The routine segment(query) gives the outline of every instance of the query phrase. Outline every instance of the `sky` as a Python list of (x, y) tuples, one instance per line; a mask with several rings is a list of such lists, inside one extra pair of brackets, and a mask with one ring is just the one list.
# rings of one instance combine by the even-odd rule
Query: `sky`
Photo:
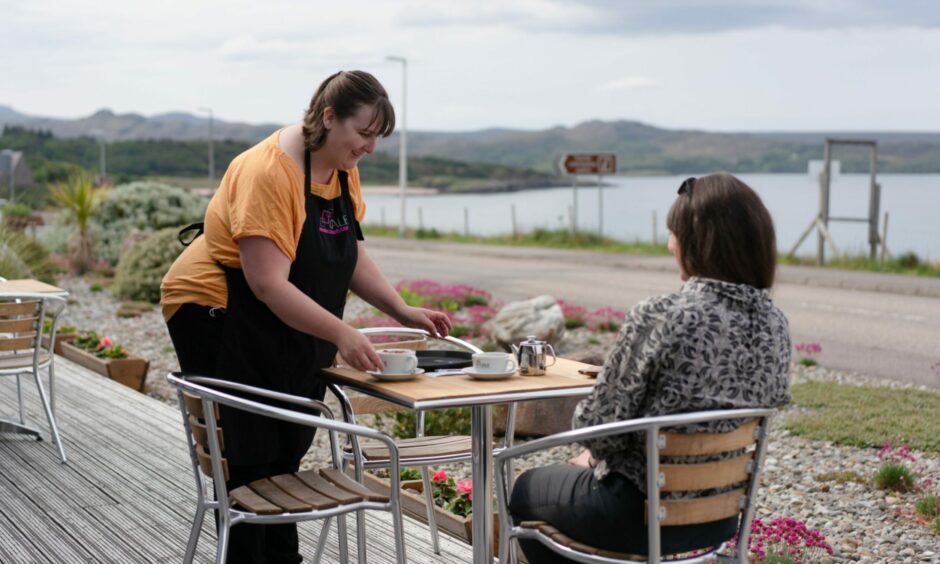
[(375, 74), (386, 87), (400, 117), (403, 94), (401, 63), (385, 60), (391, 55), (407, 58), (407, 119), (408, 129), (458, 131), (503, 127), (535, 130), (592, 120), (635, 120), (666, 128), (723, 131), (940, 131), (940, 2), (929, 0), (377, 0), (339, 2), (274, 0), (163, 0), (154, 3), (119, 0), (0, 0), (0, 104), (33, 116), (80, 118), (103, 108), (146, 115), (211, 108), (216, 117), (227, 121), (288, 123), (298, 121), (321, 79), (340, 69), (363, 69)]

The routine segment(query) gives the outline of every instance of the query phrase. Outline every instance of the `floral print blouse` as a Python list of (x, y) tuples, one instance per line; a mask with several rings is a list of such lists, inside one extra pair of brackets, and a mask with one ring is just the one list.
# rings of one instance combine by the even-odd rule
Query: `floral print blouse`
[[(573, 417), (573, 427), (577, 428), (636, 418), (708, 410), (781, 406), (790, 400), (788, 375), (791, 352), (791, 344), (787, 319), (772, 302), (767, 291), (746, 285), (692, 277), (678, 292), (648, 299), (635, 305), (628, 314), (591, 395), (579, 403)], [(597, 462), (594, 475), (601, 480), (611, 472), (623, 474), (645, 492), (645, 446), (642, 432), (585, 441)], [(724, 421), (688, 426), (684, 431), (727, 432), (738, 426), (735, 422)]]

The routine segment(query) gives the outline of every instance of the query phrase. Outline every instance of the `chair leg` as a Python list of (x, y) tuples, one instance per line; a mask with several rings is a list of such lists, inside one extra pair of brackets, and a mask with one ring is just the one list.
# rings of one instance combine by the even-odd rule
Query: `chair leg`
[(67, 459), (64, 448), (59, 435), (54, 416), (51, 410), (48, 397), (46, 396), (38, 371), (33, 373), (34, 379), (37, 386), (42, 403), (47, 417), (54, 443), (57, 446), (62, 464), (67, 464)]
[(345, 515), (341, 515), (337, 517), (338, 540), (339, 550), (339, 558), (342, 563), (347, 564), (349, 560), (347, 530)]
[(396, 558), (398, 564), (405, 564), (406, 560), (402, 512), (400, 503), (392, 506), (393, 530), (395, 535), (396, 549)]
[(54, 354), (48, 367), (49, 373), (49, 387), (50, 405), (53, 416), (55, 413), (55, 385)]
[(230, 525), (227, 520), (223, 523), (220, 523), (217, 547), (216, 564), (224, 564), (227, 558), (227, 552), (230, 533)]
[(187, 543), (186, 551), (183, 560), (184, 564), (190, 564), (193, 562), (205, 514), (206, 508), (199, 506), (194, 516), (193, 523)]
[(365, 511), (361, 510), (356, 512), (357, 538), (357, 556), (359, 564), (367, 564), (367, 543), (366, 534)]
[(511, 564), (518, 564), (518, 551), (521, 550), (520, 546), (516, 538), (512, 538), (508, 544), (509, 552), (509, 560)]
[(332, 523), (332, 516), (324, 520), (319, 537), (316, 551), (313, 560), (314, 564), (319, 564), (322, 558), (328, 538), (329, 529)]
[(422, 481), (425, 498), (427, 516), (433, 552), (438, 555), (440, 554), (439, 536), (434, 507), (434, 502), (428, 466), (421, 466), (421, 470)]
[[(16, 378), (17, 395), (18, 403), (18, 414), (19, 422), (22, 426), (24, 423), (25, 425), (22, 393), (21, 382), (21, 375), (17, 373)], [(38, 438), (41, 440), (41, 437)]]

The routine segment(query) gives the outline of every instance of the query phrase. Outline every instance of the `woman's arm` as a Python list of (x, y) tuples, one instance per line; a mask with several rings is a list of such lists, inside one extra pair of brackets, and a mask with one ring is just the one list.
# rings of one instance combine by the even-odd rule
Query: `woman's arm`
[(352, 366), (360, 370), (382, 370), (383, 364), (366, 337), (330, 313), (288, 281), (291, 262), (272, 240), (262, 237), (246, 237), (238, 241), (243, 272), (250, 288), (256, 297), (270, 308), (273, 313), (287, 325), (297, 330), (328, 341), (336, 345), (344, 359)]
[(436, 336), (447, 336), (452, 328), (450, 320), (444, 313), (408, 306), (403, 300), (399, 294), (389, 283), (382, 273), (378, 266), (366, 251), (364, 244), (360, 240), (358, 248), (358, 261), (352, 278), (351, 289), (359, 296), (372, 305), (393, 318), (404, 326), (423, 329)]

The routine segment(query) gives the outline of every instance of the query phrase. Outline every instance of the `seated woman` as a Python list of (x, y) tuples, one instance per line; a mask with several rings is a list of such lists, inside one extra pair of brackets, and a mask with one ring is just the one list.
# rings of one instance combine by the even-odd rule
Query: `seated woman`
[[(719, 173), (684, 181), (668, 214), (669, 248), (677, 261), (683, 285), (678, 292), (644, 300), (630, 310), (591, 395), (578, 404), (572, 423), (577, 428), (630, 419), (695, 411), (779, 406), (789, 401), (788, 372), (791, 348), (787, 319), (768, 297), (776, 268), (776, 245), (772, 218), (754, 190), (730, 174)], [(642, 434), (633, 433), (585, 442), (586, 451), (569, 462), (527, 471), (516, 480), (509, 507), (515, 522), (544, 519), (570, 537), (597, 548), (646, 555), (644, 440)], [(736, 534), (737, 517), (711, 523), (662, 529), (662, 551), (672, 553), (717, 545)], [(568, 562), (536, 541), (521, 541), (529, 562)], [(729, 432), (735, 425), (726, 422), (693, 426), (689, 431)]]

